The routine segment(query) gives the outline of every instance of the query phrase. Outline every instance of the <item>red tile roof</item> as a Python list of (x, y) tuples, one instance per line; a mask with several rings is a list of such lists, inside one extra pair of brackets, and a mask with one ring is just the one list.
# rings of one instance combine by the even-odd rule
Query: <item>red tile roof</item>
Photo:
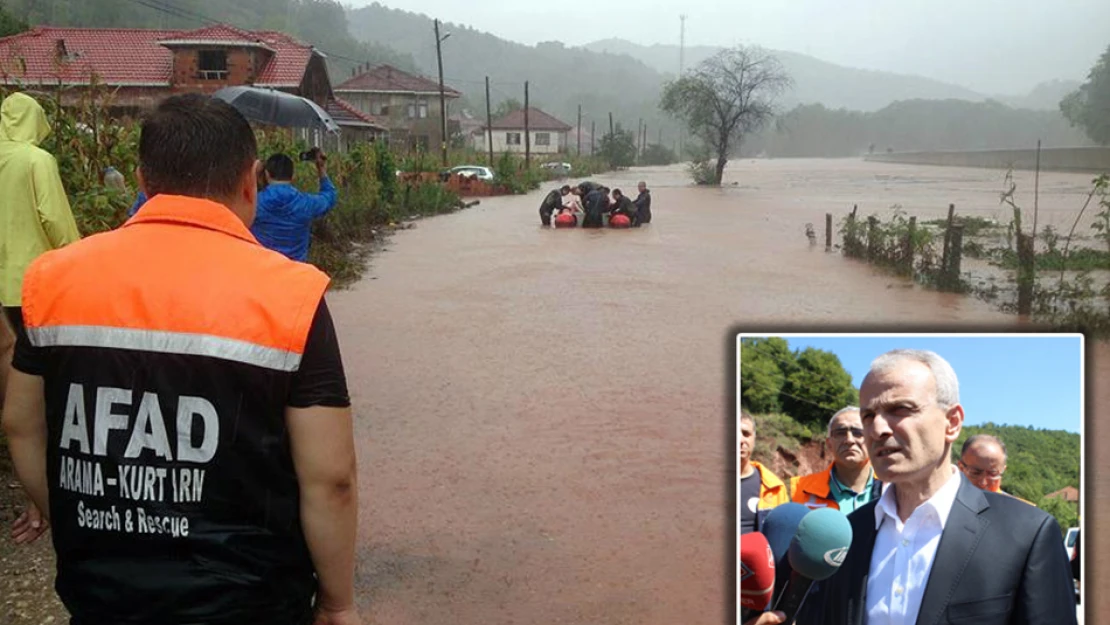
[[(534, 107), (529, 107), (528, 122), (529, 130), (554, 131), (562, 132), (571, 130), (571, 126), (544, 112)], [(493, 122), (491, 128), (497, 130), (508, 130), (525, 129), (524, 110), (520, 109), (512, 112)]]
[[(391, 92), (433, 94), (439, 95), (439, 82), (403, 71), (389, 65), (384, 64), (375, 67), (344, 82), (334, 88), (335, 92)], [(449, 87), (445, 86), (444, 92), (446, 97), (460, 97), (461, 93)]]
[[(0, 83), (43, 83), (86, 84), (95, 72), (103, 83), (114, 86), (169, 86), (172, 74), (172, 50), (163, 43), (171, 46), (221, 42), (267, 48), (273, 53), (255, 81), (258, 86), (293, 88), (299, 87), (314, 51), (311, 46), (282, 33), (270, 31), (245, 31), (226, 25), (218, 25), (190, 31), (170, 30), (62, 28), (38, 27), (27, 32), (0, 39)], [(68, 60), (59, 63), (57, 55), (59, 39), (63, 41)]]
[(348, 102), (339, 98), (333, 98), (328, 100), (325, 110), (338, 125), (367, 126), (383, 132), (388, 130), (387, 123), (369, 114), (360, 111)]

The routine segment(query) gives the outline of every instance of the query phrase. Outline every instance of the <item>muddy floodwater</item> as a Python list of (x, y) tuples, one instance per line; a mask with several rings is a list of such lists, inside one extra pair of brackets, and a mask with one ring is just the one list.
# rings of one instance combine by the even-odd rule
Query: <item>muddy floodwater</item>
[[(330, 295), (355, 404), (360, 452), (361, 523), (358, 578), (359, 598), (371, 622), (397, 624), (557, 623), (663, 625), (724, 622), (735, 587), (725, 546), (733, 527), (725, 506), (734, 476), (729, 453), (732, 329), (832, 324), (865, 328), (870, 324), (1018, 325), (1018, 321), (973, 298), (931, 292), (823, 250), (807, 244), (804, 223), (823, 228), (825, 212), (847, 213), (853, 203), (878, 209), (897, 202), (941, 217), (949, 205), (997, 209), (1001, 172), (822, 160), (735, 162), (724, 189), (691, 189), (681, 167), (637, 170), (596, 178), (633, 195), (638, 178), (653, 188), (653, 224), (634, 231), (541, 229), (536, 209), (546, 188), (526, 196), (483, 199), (479, 207), (418, 222), (417, 228), (396, 234), (356, 287)], [(1087, 175), (1041, 174), (1041, 219), (1060, 219), (1085, 196)]]

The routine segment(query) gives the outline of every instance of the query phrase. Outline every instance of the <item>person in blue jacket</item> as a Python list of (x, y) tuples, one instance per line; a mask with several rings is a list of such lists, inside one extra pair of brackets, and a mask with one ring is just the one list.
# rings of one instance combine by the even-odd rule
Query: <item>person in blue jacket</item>
[(265, 164), (265, 187), (258, 195), (256, 216), (250, 230), (261, 244), (294, 260), (303, 262), (307, 260), (311, 234), (311, 225), (314, 220), (327, 214), (337, 203), (337, 190), (326, 174), (326, 155), (317, 148), (308, 154), (314, 155), (319, 181), (319, 193), (309, 193), (298, 190), (292, 183), (294, 168), (293, 160), (285, 154), (276, 154), (268, 158)]

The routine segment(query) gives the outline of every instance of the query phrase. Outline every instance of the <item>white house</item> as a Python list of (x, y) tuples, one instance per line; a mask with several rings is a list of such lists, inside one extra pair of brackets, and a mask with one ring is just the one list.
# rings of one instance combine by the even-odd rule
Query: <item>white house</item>
[[(528, 112), (528, 128), (530, 137), (532, 154), (553, 154), (566, 152), (568, 148), (568, 133), (573, 127), (534, 107), (529, 107)], [(492, 123), (493, 151), (500, 153), (506, 152), (525, 153), (525, 121), (524, 110), (518, 110), (508, 114)], [(484, 127), (473, 135), (473, 144), (476, 150), (489, 151), (489, 131)]]

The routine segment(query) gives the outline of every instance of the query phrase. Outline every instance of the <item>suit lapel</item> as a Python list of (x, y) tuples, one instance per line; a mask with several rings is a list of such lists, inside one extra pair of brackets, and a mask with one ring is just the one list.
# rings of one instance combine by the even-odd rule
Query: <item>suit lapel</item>
[(874, 500), (852, 514), (853, 519), (853, 558), (851, 559), (846, 597), (849, 604), (847, 625), (863, 625), (866, 614), (866, 593), (872, 554), (876, 536), (875, 519), (875, 508), (878, 502)]
[(980, 513), (989, 507), (985, 496), (961, 474), (961, 483), (941, 537), (922, 600), (916, 625), (936, 625), (942, 618), (953, 594), (960, 583), (962, 575), (989, 523)]

